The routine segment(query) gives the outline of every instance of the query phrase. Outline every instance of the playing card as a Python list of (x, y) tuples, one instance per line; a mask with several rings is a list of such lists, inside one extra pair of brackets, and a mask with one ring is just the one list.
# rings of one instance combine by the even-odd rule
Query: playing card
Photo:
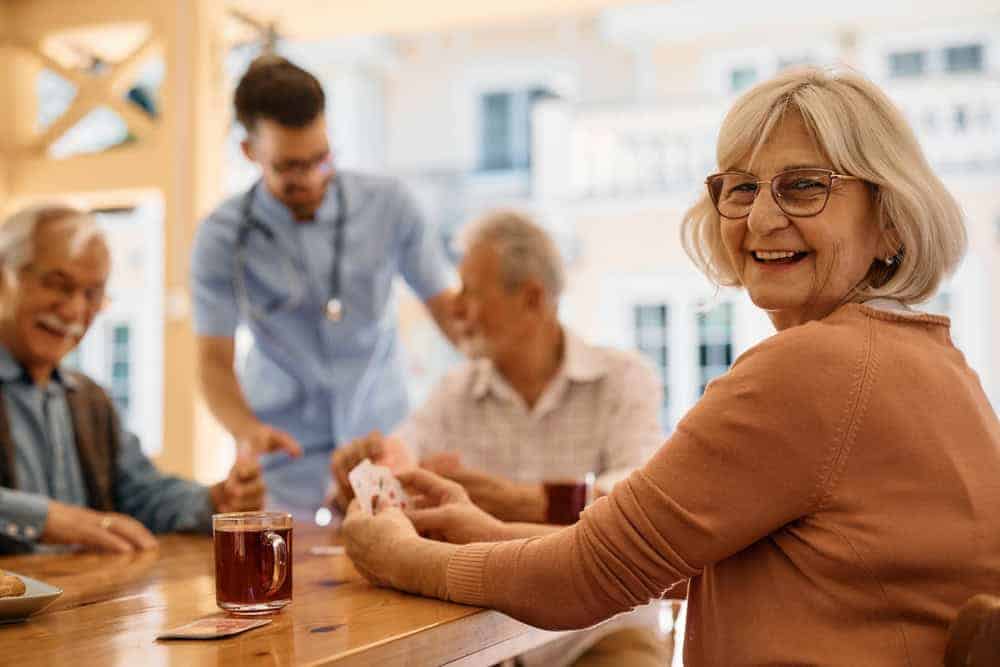
[(370, 460), (365, 459), (349, 472), (348, 478), (355, 496), (358, 500), (360, 506), (363, 512), (369, 516), (373, 514), (372, 509), (372, 496), (374, 488), (374, 474), (372, 470), (374, 467)]
[(222, 616), (217, 616), (202, 619), (168, 630), (158, 635), (156, 639), (211, 639), (231, 636), (271, 623), (273, 619), (240, 619)]
[(369, 516), (374, 514), (374, 510), (389, 507), (407, 508), (409, 504), (409, 498), (399, 482), (388, 468), (372, 464), (370, 460), (365, 459), (354, 468), (348, 475), (352, 487), (362, 509)]

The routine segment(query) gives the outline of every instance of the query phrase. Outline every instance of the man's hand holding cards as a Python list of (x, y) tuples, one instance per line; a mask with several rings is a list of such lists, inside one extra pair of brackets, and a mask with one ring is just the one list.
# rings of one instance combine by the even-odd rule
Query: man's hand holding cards
[(376, 511), (391, 507), (396, 507), (406, 510), (410, 504), (410, 500), (400, 483), (388, 468), (372, 464), (369, 459), (365, 459), (350, 471), (348, 478), (352, 488), (362, 510), (367, 516), (373, 516)]

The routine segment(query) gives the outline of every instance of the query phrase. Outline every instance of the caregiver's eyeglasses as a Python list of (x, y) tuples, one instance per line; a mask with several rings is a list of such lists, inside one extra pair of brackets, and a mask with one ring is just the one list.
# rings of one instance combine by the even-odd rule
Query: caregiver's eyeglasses
[(769, 184), (773, 199), (782, 211), (793, 217), (810, 217), (820, 214), (827, 204), (833, 184), (838, 180), (863, 180), (858, 177), (839, 174), (829, 170), (809, 168), (788, 170), (780, 173), (769, 180), (758, 180), (753, 174), (737, 171), (729, 171), (710, 175), (705, 182), (711, 199), (720, 216), (729, 219), (740, 219), (748, 216), (762, 185)]

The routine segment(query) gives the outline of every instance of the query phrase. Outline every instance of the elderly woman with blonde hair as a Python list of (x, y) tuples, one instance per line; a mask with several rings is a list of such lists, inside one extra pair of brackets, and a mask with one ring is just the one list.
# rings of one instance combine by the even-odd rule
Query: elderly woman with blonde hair
[[(940, 665), (950, 622), (963, 601), (1000, 585), (1000, 424), (976, 376), (950, 339), (948, 318), (916, 311), (960, 260), (966, 241), (959, 207), (931, 170), (903, 116), (877, 87), (856, 74), (805, 68), (760, 84), (739, 98), (721, 126), (717, 155), (719, 172), (706, 178), (706, 194), (685, 215), (683, 244), (696, 263), (718, 284), (741, 286), (772, 321), (778, 333), (741, 355), (729, 372), (713, 382), (652, 460), (588, 509), (575, 526), (513, 541), (531, 531), (503, 525), (470, 505), (459, 488), (421, 471), (401, 475), (422, 506), (407, 513), (389, 509), (367, 519), (354, 509), (343, 526), (349, 553), (361, 572), (375, 583), (498, 610), (545, 628), (577, 628), (594, 624), (687, 583), (688, 613), (685, 658), (686, 665)], [(473, 535), (494, 539), (460, 546), (421, 537), (430, 534), (460, 544)]]

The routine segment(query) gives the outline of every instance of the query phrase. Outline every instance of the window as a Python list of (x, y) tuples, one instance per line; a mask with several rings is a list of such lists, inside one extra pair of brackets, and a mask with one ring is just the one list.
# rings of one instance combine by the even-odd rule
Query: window
[(697, 314), (699, 374), (699, 396), (703, 394), (708, 383), (713, 379), (727, 372), (733, 360), (732, 332), (733, 328), (733, 303), (722, 303), (709, 310)]
[(119, 411), (123, 422), (127, 423), (131, 401), (131, 326), (125, 322), (111, 325), (108, 343), (110, 348), (109, 361), (110, 391), (112, 400)]
[(960, 133), (965, 132), (968, 128), (968, 113), (966, 107), (960, 105), (955, 107), (953, 117), (955, 130)]
[(755, 83), (757, 79), (757, 70), (753, 67), (741, 67), (730, 70), (730, 92), (734, 93), (742, 91)]
[(669, 407), (670, 403), (669, 380), (669, 307), (664, 304), (643, 304), (634, 306), (634, 325), (636, 346), (639, 351), (651, 360), (659, 375), (662, 383), (661, 425), (668, 430), (670, 426)]
[(514, 161), (512, 141), (511, 112), (512, 101), (510, 93), (490, 93), (483, 96), (482, 101), (482, 143), (483, 149), (481, 166), (485, 170), (511, 169)]
[(947, 72), (956, 73), (975, 72), (979, 72), (983, 70), (983, 46), (980, 44), (970, 44), (954, 47), (945, 48), (944, 52), (945, 68)]
[(890, 76), (895, 78), (914, 77), (925, 75), (927, 60), (925, 51), (906, 51), (904, 52), (889, 53), (889, 62)]
[(480, 101), (481, 121), (481, 136), (480, 169), (484, 171), (519, 170), (530, 168), (531, 162), (531, 116), (533, 103), (553, 95), (547, 90), (539, 87), (521, 91), (499, 91), (483, 94)]
[(45, 130), (69, 109), (77, 94), (77, 87), (50, 69), (44, 69), (39, 72), (36, 82), (37, 118), (37, 125), (39, 130)]

